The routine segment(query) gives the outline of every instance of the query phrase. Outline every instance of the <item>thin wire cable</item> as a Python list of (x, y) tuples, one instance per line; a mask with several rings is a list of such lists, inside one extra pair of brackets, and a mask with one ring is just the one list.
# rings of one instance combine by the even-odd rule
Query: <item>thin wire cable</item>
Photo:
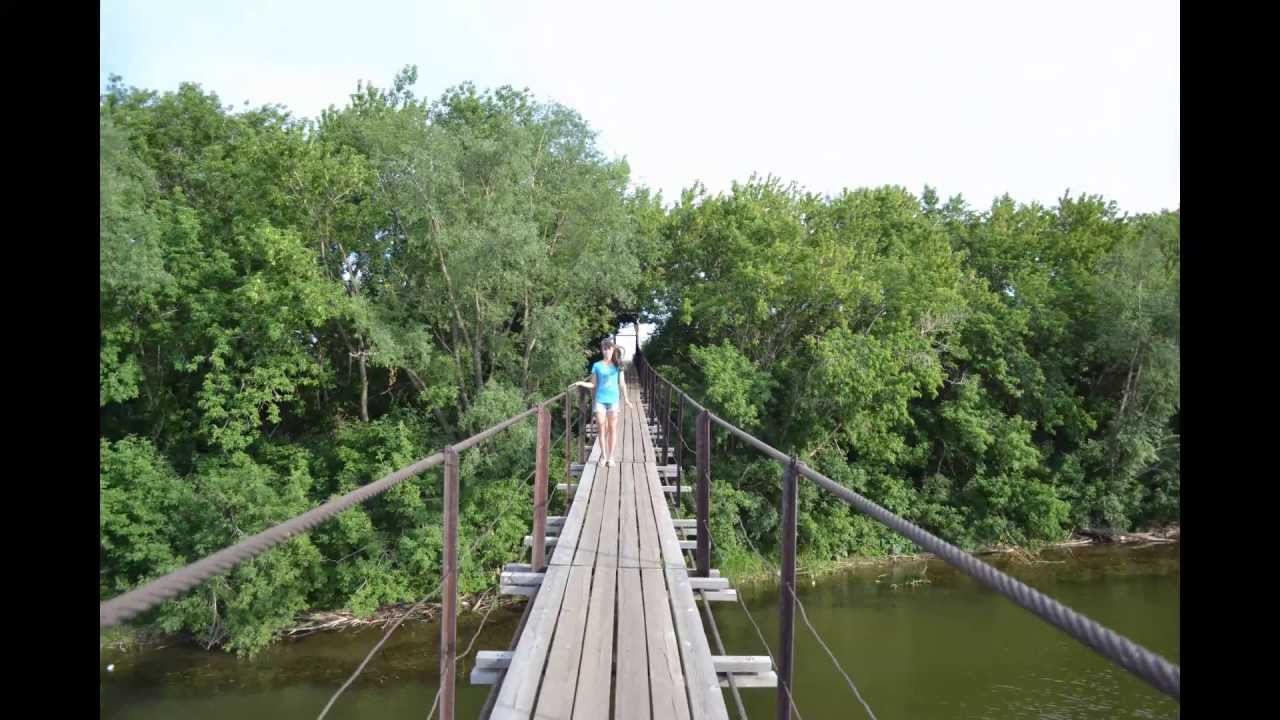
[[(486, 612), (475, 632), (472, 636), (465, 651), (456, 657), (454, 661), (455, 666), (470, 653), (474, 646), (489, 617), (495, 608), (500, 604), (500, 600), (495, 599)], [(432, 720), (438, 706), (438, 703), (442, 688), (438, 687), (431, 708), (426, 720)]]
[(827, 644), (809, 621), (803, 604), (798, 597), (794, 589), (789, 587), (789, 591), (799, 607), (802, 619), (819, 644), (828, 654), (836, 668), (843, 676), (852, 692), (862, 705), (872, 720), (877, 720), (876, 716), (862, 696), (854, 683)]
[[(210, 578), (226, 573), (238, 565), (366, 500), (383, 493), (430, 468), (443, 463), (443, 453), (438, 452), (342, 496), (280, 523), (261, 532), (100, 604), (100, 628), (108, 627), (127, 620), (195, 587)], [(535, 413), (540, 405), (553, 403), (565, 396), (563, 392), (453, 445), (458, 454), (477, 445)]]
[[(1175, 700), (1180, 702), (1180, 667), (1155, 653), (986, 563), (804, 464), (799, 462), (797, 469), (801, 475), (826, 491), (1005, 597)], [(712, 413), (711, 420), (766, 456), (783, 463), (791, 462), (791, 457)], [(687, 403), (700, 407), (686, 396)]]
[[(742, 598), (742, 593), (735, 592), (735, 596), (744, 613), (756, 632), (770, 658), (775, 674), (778, 668), (776, 659), (760, 628), (754, 619)], [(802, 716), (796, 706), (790, 687), (784, 685), (790, 704), (798, 719), (803, 720)], [(755, 553), (760, 555), (747, 535), (746, 538)], [(745, 535), (745, 529), (739, 516), (738, 523), (743, 529)], [(714, 540), (708, 532), (708, 537), (714, 547)]]
[[(425, 596), (394, 621), (382, 638), (367, 655), (350, 677), (335, 693), (318, 716), (316, 720), (322, 720), (337, 700), (362, 672), (368, 664), (403, 621), (438, 592), (443, 584), (443, 576), (430, 593)], [(489, 535), (510, 508), (516, 496), (512, 494), (507, 503), (490, 524), (477, 538), (468, 552), (472, 554)], [(526, 476), (522, 482), (527, 482), (536, 472), (536, 468)]]
[[(803, 603), (795, 592), (794, 588), (789, 588), (789, 592), (796, 602), (803, 620), (817, 641), (827, 653), (838, 671), (842, 674), (853, 693), (866, 710), (872, 720), (876, 720), (876, 716), (858, 690), (854, 682), (843, 668), (834, 654), (808, 619)], [(759, 556), (759, 552), (747, 533), (740, 516), (735, 512), (739, 526), (742, 530), (745, 538), (755, 554)]]
[[(720, 655), (727, 654), (712, 612), (710, 601), (706, 598), (705, 591), (699, 591), (698, 595), (701, 596), (704, 612), (716, 643), (717, 650)], [(748, 720), (748, 716), (742, 701), (741, 695), (732, 672), (727, 672), (726, 677), (741, 720)]]

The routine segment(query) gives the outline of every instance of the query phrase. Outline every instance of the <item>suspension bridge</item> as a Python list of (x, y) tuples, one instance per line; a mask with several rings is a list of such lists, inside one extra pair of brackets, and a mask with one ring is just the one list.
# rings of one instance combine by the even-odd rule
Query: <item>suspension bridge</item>
[[(777, 718), (788, 720), (797, 709), (791, 693), (796, 609), (812, 632), (795, 589), (798, 482), (808, 481), (883, 524), (1180, 702), (1180, 668), (900, 517), (715, 415), (651, 367), (638, 350), (626, 376), (639, 403), (621, 415), (615, 465), (600, 465), (601, 449), (585, 392), (564, 392), (398, 471), (100, 605), (100, 627), (121, 623), (435, 466), (444, 466), (442, 583), (423, 597), (441, 599), (440, 687), (429, 713), (453, 720), (457, 672), (459, 454), (533, 416), (537, 424), (531, 531), (525, 540), (530, 562), (505, 565), (498, 580), (501, 594), (528, 597), (514, 639), (507, 649), (482, 649), (476, 654), (468, 682), (491, 687), (481, 718), (728, 719), (727, 690), (740, 718), (746, 718), (741, 689), (774, 688)], [(717, 602), (745, 603), (711, 564), (714, 541), (710, 529), (713, 424), (782, 466), (779, 635), (772, 644), (759, 634), (765, 656), (731, 656), (724, 653), (712, 607)], [(553, 488), (549, 474), (554, 406), (562, 410), (564, 476)], [(322, 719), (412, 608), (400, 617), (319, 714)], [(570, 501), (564, 516), (547, 516), (549, 495), (562, 490)], [(695, 435), (693, 478), (686, 478), (686, 419)], [(876, 717), (834, 655), (826, 651), (869, 717)], [(693, 494), (693, 517), (682, 517), (685, 494)], [(478, 547), (488, 532), (469, 540)]]

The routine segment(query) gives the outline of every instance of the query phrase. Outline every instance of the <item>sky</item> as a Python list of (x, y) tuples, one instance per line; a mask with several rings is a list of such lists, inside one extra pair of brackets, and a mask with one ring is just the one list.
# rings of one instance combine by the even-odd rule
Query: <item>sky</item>
[(978, 210), (1006, 191), (1017, 201), (1052, 205), (1066, 192), (1100, 194), (1131, 214), (1180, 207), (1180, 11), (1174, 0), (1043, 2), (710, 2), (428, 2), (226, 1), (215, 3), (101, 0), (100, 86), (116, 73), (129, 85), (167, 92), (194, 81), (232, 105), (282, 103), (298, 115), (313, 117), (329, 105), (343, 106), (361, 79), (386, 87), (402, 66), (418, 65), (417, 95), (435, 99), (448, 87), (470, 80), (481, 88), (511, 85), (576, 109), (597, 132), (600, 149), (630, 163), (633, 183), (661, 190), (668, 204), (696, 180), (713, 192), (727, 191), (733, 181), (771, 174), (815, 192), (835, 195), (845, 188), (900, 185), (918, 194), (928, 183), (945, 198), (961, 193)]

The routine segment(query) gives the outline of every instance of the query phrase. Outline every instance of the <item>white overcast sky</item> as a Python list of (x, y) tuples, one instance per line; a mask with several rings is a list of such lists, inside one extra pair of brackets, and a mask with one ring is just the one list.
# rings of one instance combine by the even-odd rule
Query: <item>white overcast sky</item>
[(342, 106), (360, 78), (385, 87), (407, 63), (419, 66), (418, 95), (434, 99), (447, 87), (470, 79), (481, 88), (509, 84), (573, 107), (596, 129), (604, 152), (629, 159), (634, 182), (661, 189), (668, 203), (696, 179), (718, 192), (756, 171), (831, 195), (845, 188), (899, 184), (916, 193), (930, 183), (945, 197), (960, 193), (978, 209), (1006, 191), (1021, 202), (1054, 203), (1066, 190), (1102, 194), (1130, 213), (1179, 207), (1180, 18), (1178, 2), (1139, 0), (1070, 2), (745, 2), (428, 2), (226, 1), (217, 3), (102, 0), (100, 83), (114, 72), (136, 87), (171, 91), (184, 81), (198, 82), (228, 104), (280, 102), (299, 115), (314, 116), (330, 104)]

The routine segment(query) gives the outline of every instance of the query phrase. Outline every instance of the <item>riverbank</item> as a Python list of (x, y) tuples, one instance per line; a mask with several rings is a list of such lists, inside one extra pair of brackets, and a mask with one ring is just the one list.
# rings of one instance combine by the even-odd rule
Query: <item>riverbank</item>
[[(298, 618), (297, 624), (281, 632), (277, 640), (294, 640), (317, 633), (385, 627), (412, 609), (403, 622), (429, 623), (439, 617), (440, 605), (436, 603), (423, 603), (415, 608), (409, 602), (382, 607), (369, 617), (360, 617), (346, 610), (312, 611)], [(978, 550), (974, 554), (980, 556), (1007, 556), (1015, 562), (1037, 563), (1042, 552), (1052, 549), (1065, 549), (1113, 544), (1130, 546), (1145, 543), (1176, 543), (1180, 537), (1180, 528), (1175, 526), (1142, 532), (1118, 532), (1092, 529), (1074, 532), (1069, 539), (1034, 549), (1000, 545)], [(804, 557), (803, 552), (797, 561), (797, 576), (815, 582), (820, 578), (853, 568), (897, 565), (927, 561), (936, 557), (929, 553), (882, 556), (855, 556), (839, 560), (823, 560)], [(100, 632), (100, 652), (108, 649), (128, 653), (184, 644), (203, 645), (193, 637), (167, 634), (145, 628), (113, 627)], [(721, 568), (722, 574), (739, 586), (777, 581), (777, 564), (762, 556), (752, 555)], [(520, 598), (494, 596), (492, 590), (476, 595), (465, 596), (458, 601), (461, 613), (486, 613), (495, 608), (515, 607), (524, 601)]]
[[(1036, 563), (1044, 562), (1038, 558), (1044, 551), (1110, 545), (1173, 544), (1180, 540), (1180, 526), (1171, 526), (1138, 532), (1126, 532), (1090, 529), (1075, 531), (1068, 539), (1034, 548), (1006, 545), (996, 545), (975, 550), (973, 554), (979, 557), (1007, 556), (1016, 562)], [(891, 566), (907, 563), (916, 563), (937, 558), (933, 553), (914, 553), (880, 556), (854, 556), (840, 560), (828, 560), (805, 557), (802, 551), (797, 559), (797, 576), (812, 580), (853, 568), (872, 567), (879, 565)], [(755, 555), (749, 555), (746, 560), (721, 569), (722, 573), (738, 585), (777, 581), (777, 562)]]

